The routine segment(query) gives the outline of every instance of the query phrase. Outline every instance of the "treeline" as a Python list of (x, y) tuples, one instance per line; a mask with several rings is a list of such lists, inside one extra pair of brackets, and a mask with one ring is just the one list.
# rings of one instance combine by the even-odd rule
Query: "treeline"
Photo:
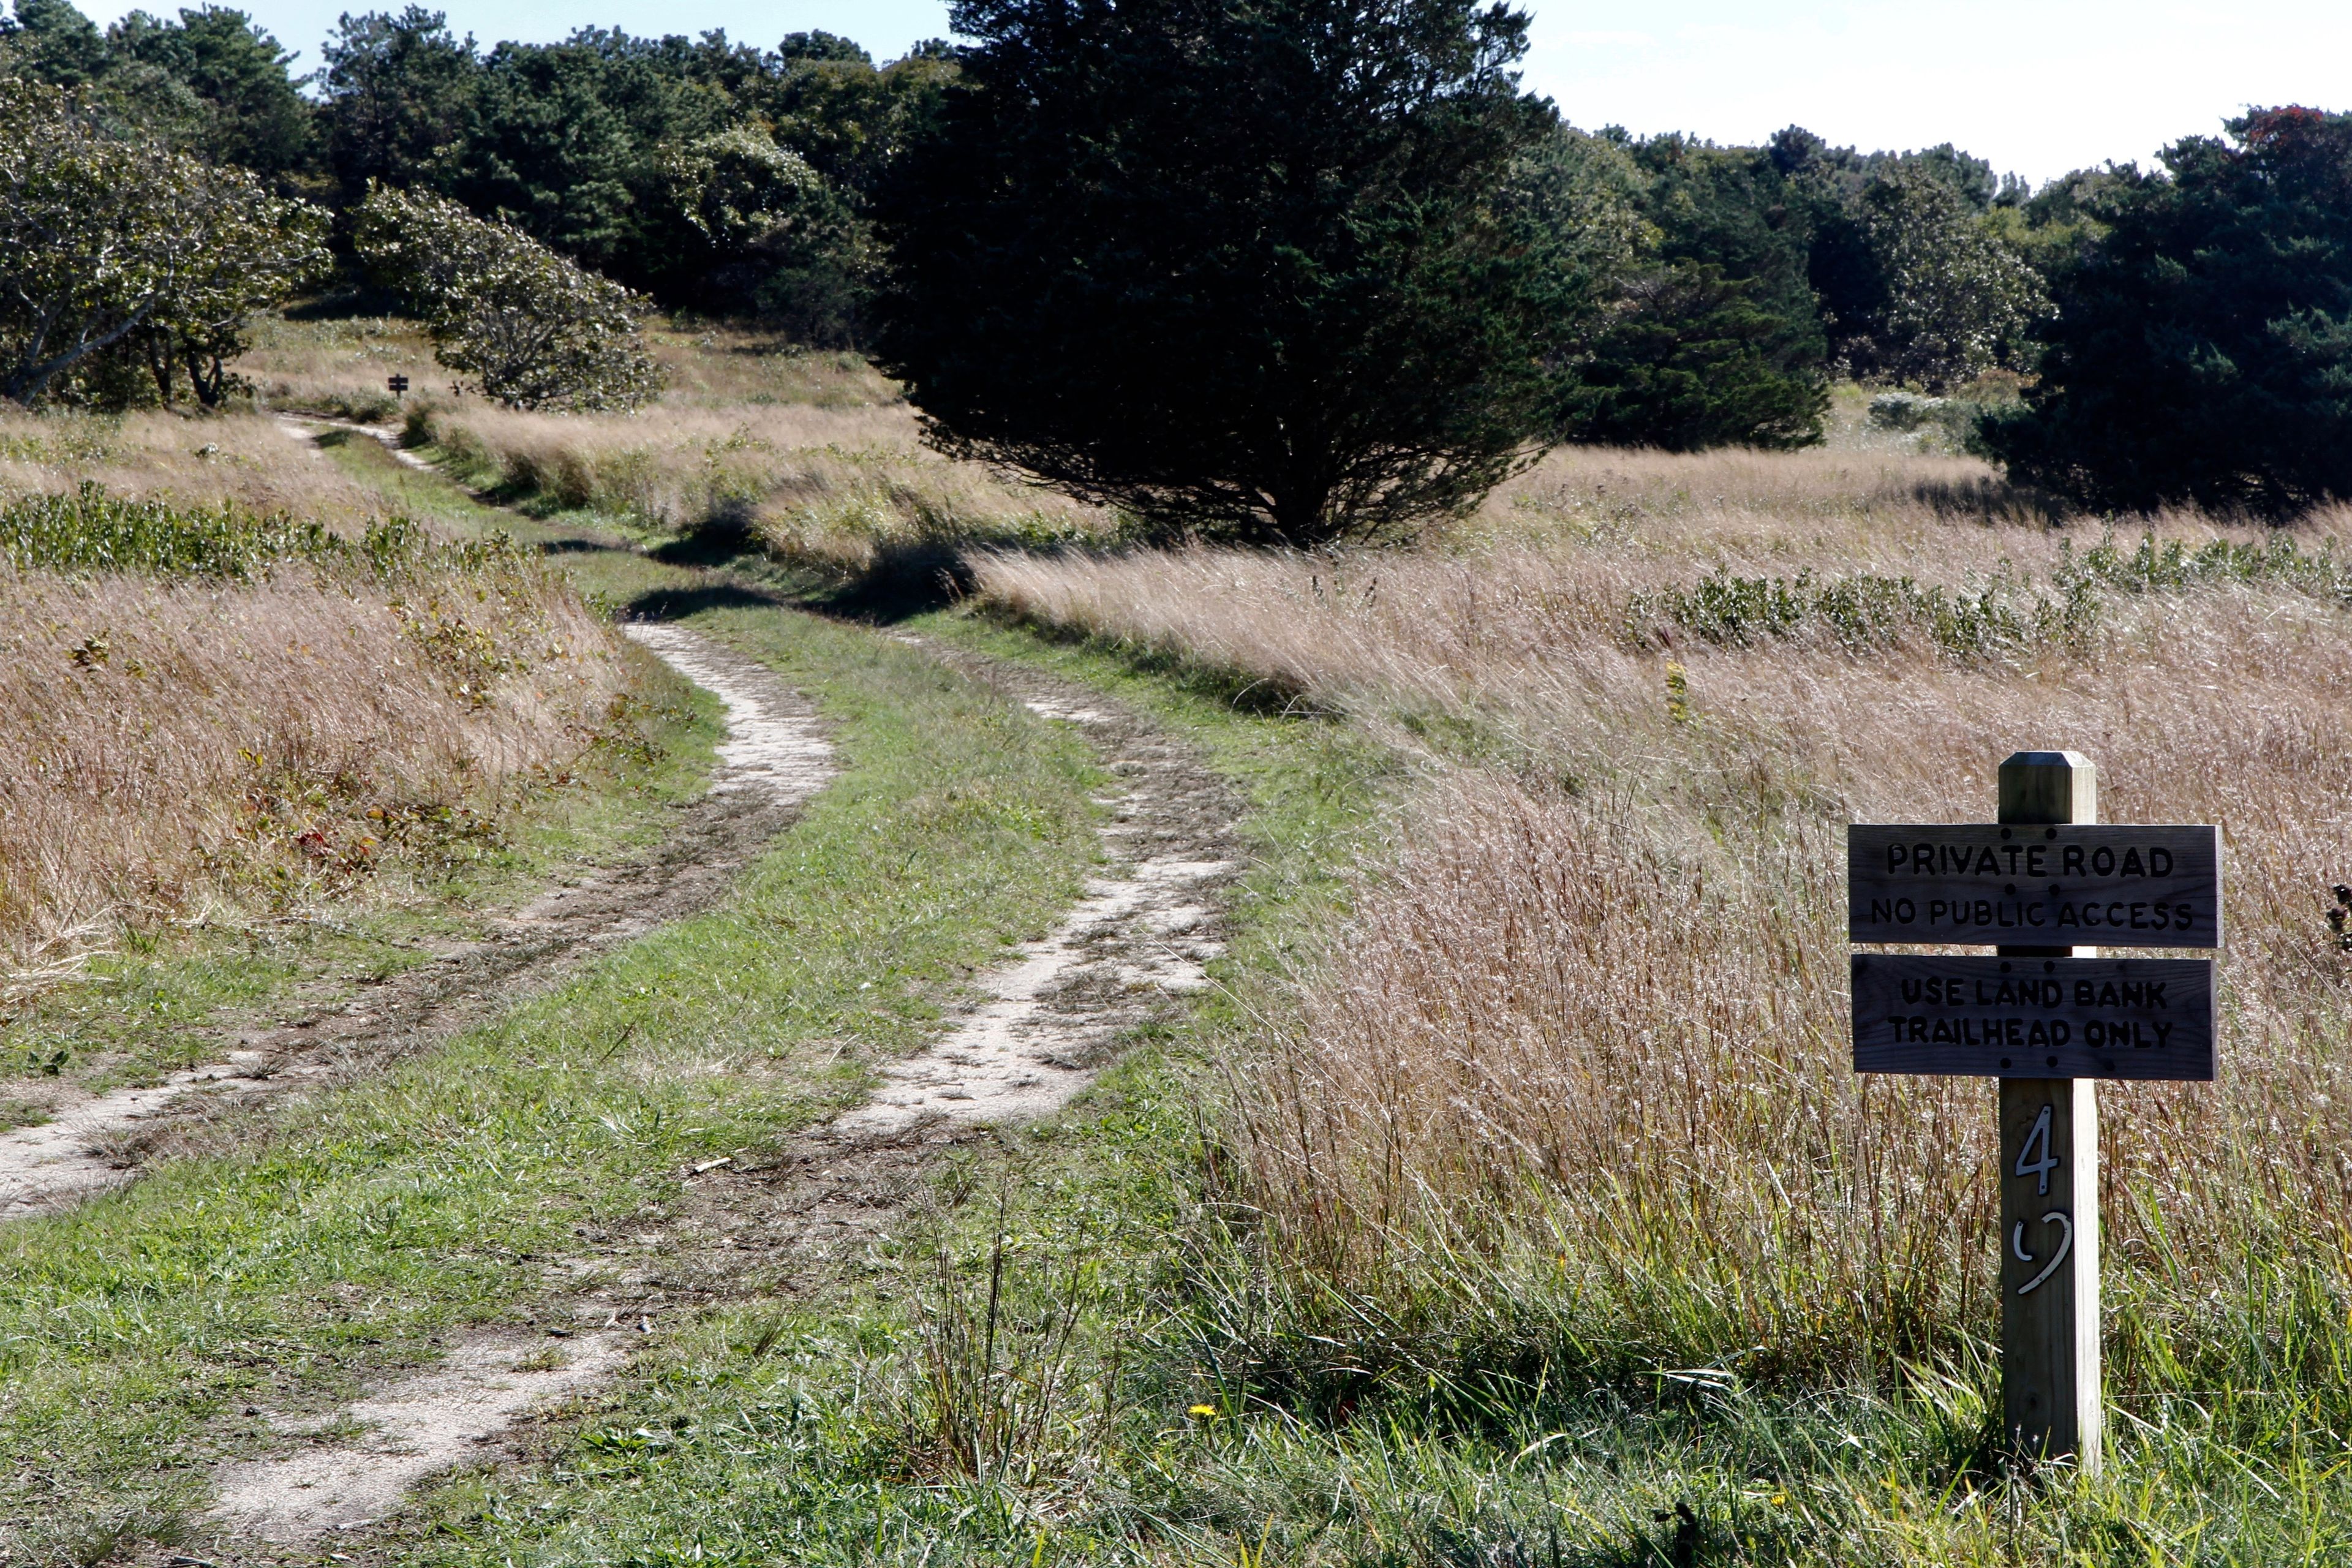
[[(1466, 504), (1548, 442), (1797, 447), (1821, 440), (1830, 385), (1841, 377), (1946, 395), (1953, 429), (2052, 497), (2098, 509), (2192, 503), (2282, 515), (2352, 491), (2352, 120), (2300, 109), (2261, 111), (2167, 150), (2161, 169), (2081, 171), (2034, 192), (1954, 146), (1864, 153), (1790, 127), (1755, 147), (1578, 130), (1517, 83), (1527, 18), (1464, 0), (955, 0), (959, 47), (930, 44), (887, 64), (826, 33), (793, 33), (775, 47), (585, 28), (560, 44), (479, 46), (424, 8), (343, 16), (310, 77), (242, 12), (215, 7), (96, 26), (67, 0), (19, 0), (0, 28), (0, 98), (28, 142), (1, 151), (0, 392), (111, 402), (184, 384), (215, 402), (257, 294), (338, 276), (393, 288), (491, 395), (536, 405), (625, 406), (655, 384), (631, 326), (646, 302), (756, 321), (803, 344), (866, 350), (904, 384), (942, 448), (1004, 462), (1172, 530), (1297, 542), (1396, 530)], [(226, 245), (275, 232), (266, 267), (194, 266), (149, 232), (142, 283), (93, 300), (74, 258), (121, 244), (100, 219), (185, 223)], [(91, 171), (137, 169), (141, 206)]]
[(1792, 126), (1759, 147), (1719, 147), (1673, 134), (1637, 141), (1613, 130), (1591, 138), (1562, 128), (1559, 154), (1604, 184), (1623, 209), (1626, 244), (1613, 263), (1610, 300), (1575, 351), (1579, 373), (1560, 414), (1563, 437), (1688, 449), (1728, 443), (1795, 447), (1818, 440), (1829, 379), (1852, 378), (1942, 392), (2032, 363), (2034, 326), (2050, 310), (2035, 258), (2063, 252), (2076, 237), (2068, 194), (2085, 175), (2033, 197), (2018, 180), (1948, 144), (1914, 153), (1857, 153)]
[[(174, 21), (135, 13), (102, 31), (67, 0), (21, 0), (1, 37), (11, 73), (69, 89), (103, 105), (120, 122), (214, 162), (247, 168), (288, 195), (349, 211), (374, 183), (441, 195), (511, 223), (566, 257), (673, 307), (761, 319), (811, 345), (859, 347), (871, 340), (875, 262), (870, 212), (887, 173), (956, 74), (953, 50), (936, 43), (882, 65), (852, 42), (823, 32), (794, 33), (767, 50), (710, 34), (653, 39), (588, 27), (561, 44), (478, 46), (425, 8), (346, 16), (325, 41), (317, 72), (299, 77), (280, 43), (233, 8), (183, 10)], [(2018, 184), (1949, 145), (1913, 154), (1858, 153), (1792, 128), (1760, 148), (1719, 148), (1679, 137), (1587, 136), (1562, 126), (1559, 144), (1526, 161), (1528, 200), (1565, 200), (1559, 216), (1585, 229), (1573, 245), (1621, 304), (1574, 350), (1585, 373), (1554, 415), (1564, 437), (1687, 447), (1724, 443), (1800, 444), (1817, 437), (1827, 381), (1844, 374), (1941, 388), (2021, 361), (2043, 294), (2023, 256), (2046, 224)]]
[(719, 33), (649, 39), (586, 27), (561, 44), (480, 47), (425, 8), (345, 16), (325, 42), (317, 71), (298, 76), (293, 57), (244, 13), (221, 6), (180, 11), (176, 21), (134, 13), (102, 31), (68, 0), (20, 0), (0, 25), (0, 74), (56, 86), (99, 108), (121, 131), (259, 175), (279, 194), (346, 213), (364, 200), (372, 183), (437, 195), (510, 223), (567, 258), (673, 307), (763, 318), (802, 342), (855, 347), (869, 330), (871, 255), (864, 208), (881, 174), (952, 65), (942, 44), (879, 67), (855, 43), (823, 32), (795, 33), (772, 50), (731, 42)]

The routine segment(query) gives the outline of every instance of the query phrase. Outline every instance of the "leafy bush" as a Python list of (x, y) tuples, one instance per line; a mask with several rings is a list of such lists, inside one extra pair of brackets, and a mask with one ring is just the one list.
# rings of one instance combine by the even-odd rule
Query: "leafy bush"
[(2031, 267), (1985, 224), (1951, 181), (1916, 162), (1893, 165), (1873, 178), (1861, 197), (1860, 224), (1886, 293), (1869, 340), (1848, 345), (1848, 356), (1857, 373), (1941, 389), (2016, 361), (2032, 325), (2050, 310), (2042, 286)]
[(197, 507), (114, 496), (94, 481), (84, 481), (74, 493), (16, 496), (0, 503), (0, 562), (16, 570), (83, 574), (133, 574), (246, 582), (268, 575), (271, 567), (287, 563), (329, 567), (338, 575), (384, 582), (441, 569), (498, 578), (525, 559), (505, 536), (441, 545), (414, 521), (402, 517), (377, 519), (355, 540), (282, 512), (257, 513), (229, 500)]
[(0, 394), (28, 405), (100, 356), (137, 354), (168, 394), (174, 369), (184, 366), (204, 401), (215, 403), (229, 384), (224, 363), (241, 351), (247, 318), (323, 268), (325, 216), (307, 204), (278, 199), (246, 171), (214, 167), (153, 142), (115, 136), (92, 111), (63, 91), (26, 81), (0, 79)]
[(336, 538), (316, 523), (301, 523), (283, 513), (260, 516), (228, 502), (194, 509), (113, 496), (95, 482), (87, 481), (70, 494), (19, 496), (0, 505), (0, 557), (16, 569), (69, 572), (135, 572), (236, 579), (251, 578), (267, 565), (291, 557), (320, 558), (343, 548)]
[(2320, 501), (2352, 498), (2352, 331), (2345, 323), (2352, 291), (2352, 116), (2289, 108), (2257, 111), (2228, 123), (2231, 141), (2189, 137), (2163, 153), (2166, 174), (2123, 169), (2086, 193), (2081, 205), (2105, 233), (2084, 240), (2054, 273), (2055, 315), (2039, 379), (2018, 409), (1987, 420), (1985, 443), (2015, 477), (2098, 508), (2142, 510), (2183, 503), (2281, 517)]
[(1666, 626), (1717, 646), (1748, 647), (1775, 640), (1819, 638), (1857, 652), (1922, 636), (1950, 657), (1979, 658), (2044, 646), (2082, 643), (2097, 626), (2099, 593), (2147, 594), (2226, 584), (2284, 586), (2352, 607), (2352, 563), (2338, 560), (2331, 542), (2315, 552), (2304, 551), (2291, 539), (2249, 543), (2220, 539), (2194, 548), (2177, 539), (2159, 543), (2151, 533), (2127, 551), (2109, 538), (2078, 553), (2067, 541), (2051, 577), (2052, 595), (2034, 593), (2006, 573), (1972, 593), (1919, 584), (1914, 579), (1865, 573), (1824, 579), (1806, 570), (1790, 578), (1739, 575), (1719, 569), (1690, 586), (1636, 595), (1629, 608), (1629, 637), (1640, 647), (1660, 647), (1673, 641)]
[(863, 336), (865, 303), (870, 289), (865, 230), (849, 200), (803, 157), (755, 127), (741, 126), (698, 140), (673, 153), (665, 163), (670, 195), (704, 253), (695, 258), (706, 305), (753, 310), (782, 326), (795, 342), (830, 346), (852, 346)]
[(383, 282), (403, 293), (427, 324), (442, 364), (478, 375), (483, 394), (513, 407), (631, 408), (644, 405), (659, 392), (659, 375), (637, 332), (643, 299), (619, 285), (583, 270), (509, 225), (477, 218), (457, 204), (431, 195), (375, 189), (357, 211), (355, 247)]
[(1873, 428), (1895, 432), (1911, 432), (1937, 420), (1949, 402), (1946, 399), (1897, 391), (1880, 394), (1872, 398), (1868, 405), (1868, 422)]
[(1791, 579), (1743, 576), (1718, 569), (1692, 586), (1637, 596), (1631, 608), (1629, 625), (1637, 645), (1658, 646), (1672, 639), (1658, 633), (1661, 621), (1710, 644), (1742, 647), (1769, 640), (1812, 637), (1859, 652), (1920, 637), (1948, 656), (1975, 658), (2084, 638), (2096, 623), (2089, 580), (2064, 583), (2057, 598), (2022, 595), (2012, 583), (1994, 582), (1971, 594), (1872, 573), (1822, 580), (1807, 570)]

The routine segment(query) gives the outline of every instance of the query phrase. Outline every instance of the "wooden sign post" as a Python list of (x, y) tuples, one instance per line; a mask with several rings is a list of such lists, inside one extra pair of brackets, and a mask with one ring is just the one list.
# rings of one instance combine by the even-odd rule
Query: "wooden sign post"
[(2211, 960), (2101, 959), (2097, 947), (2219, 947), (2221, 940), (2221, 867), (2215, 827), (2098, 827), (2095, 770), (2082, 755), (2021, 752), (2000, 766), (1998, 823), (1980, 826), (1854, 826), (1849, 829), (1850, 939), (1860, 942), (1996, 944), (1990, 958), (1857, 954), (1852, 959), (1856, 1071), (1994, 1076), (1998, 1078), (2004, 1425), (2014, 1451), (2029, 1459), (2071, 1458), (2084, 1472), (2097, 1473), (2102, 1453), (2096, 1079), (2211, 1080), (2215, 1077), (2216, 1006)]
[[(1999, 1101), (2004, 1429), (2018, 1453), (2033, 1458), (2072, 1455), (2085, 1474), (2100, 1469), (2104, 1437), (2099, 1257), (2097, 1100), (2095, 1078), (2000, 1078)], [(1998, 821), (2011, 826), (2095, 823), (2098, 819), (2095, 766), (2074, 752), (2014, 754), (2000, 768)], [(2095, 957), (2095, 949), (2021, 945), (1999, 947), (1999, 956), (2011, 960)]]

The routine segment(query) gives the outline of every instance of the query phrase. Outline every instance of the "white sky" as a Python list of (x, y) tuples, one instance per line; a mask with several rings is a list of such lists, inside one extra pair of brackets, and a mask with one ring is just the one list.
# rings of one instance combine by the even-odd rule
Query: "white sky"
[[(2275, 0), (2260, 8), (2123, 0), (1977, 0), (1966, 5), (1924, 5), (1916, 0), (1801, 0), (1770, 8), (1748, 0), (1692, 0), (1673, 7), (1614, 0), (1519, 0), (1535, 16), (1526, 84), (1554, 98), (1572, 122), (1590, 128), (1616, 121), (1641, 134), (1681, 129), (1724, 142), (1751, 142), (1795, 122), (1841, 144), (1903, 150), (1948, 141), (2036, 182), (2105, 160), (2143, 160), (2181, 134), (2217, 132), (2221, 120), (2253, 103), (2352, 107), (2352, 3)], [(791, 30), (819, 27), (850, 36), (886, 59), (946, 29), (944, 0), (428, 0), (482, 41), (553, 39), (589, 23), (648, 34), (723, 27), (732, 37), (769, 46)], [(395, 0), (244, 0), (245, 7), (311, 66), (338, 12)], [(90, 13), (102, 23), (132, 7), (121, 0), (98, 0)], [(147, 8), (167, 13), (179, 0), (149, 0)]]

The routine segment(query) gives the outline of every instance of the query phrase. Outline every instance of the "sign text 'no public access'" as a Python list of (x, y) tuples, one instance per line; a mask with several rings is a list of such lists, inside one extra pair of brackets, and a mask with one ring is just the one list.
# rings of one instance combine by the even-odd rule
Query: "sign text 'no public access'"
[(2211, 959), (2132, 959), (1856, 954), (1852, 957), (1855, 1067), (1857, 1071), (2005, 1077), (2210, 1080), (2215, 1075), (2216, 1017)]
[(1849, 938), (1857, 942), (2196, 948), (2221, 946), (2221, 880), (2219, 831), (2211, 826), (1932, 825), (1852, 825), (1849, 835)]

